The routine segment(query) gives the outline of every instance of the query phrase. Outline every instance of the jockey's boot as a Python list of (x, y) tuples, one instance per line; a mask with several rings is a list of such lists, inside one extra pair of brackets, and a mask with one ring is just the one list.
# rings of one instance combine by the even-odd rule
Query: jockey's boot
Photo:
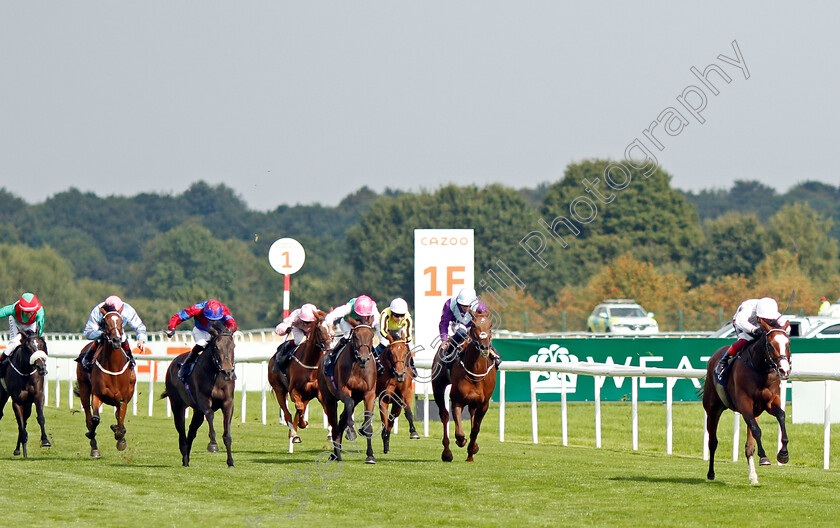
[(279, 349), (278, 349), (280, 353), (278, 358), (277, 367), (284, 372), (291, 358), (292, 354), (294, 350), (294, 341), (292, 340), (290, 341), (286, 341), (280, 345)]
[(726, 372), (727, 372), (732, 361), (735, 356), (734, 354), (730, 354), (727, 352), (721, 359), (716, 366), (715, 374), (718, 379), (722, 379)]
[(186, 379), (192, 371), (192, 367), (194, 362), (199, 354), (203, 351), (205, 347), (200, 345), (196, 344), (190, 352), (188, 356), (179, 370), (178, 375), (179, 380), (185, 383)]
[(93, 363), (93, 359), (98, 348), (98, 341), (93, 341), (92, 345), (86, 352), (82, 357), (80, 362), (83, 370), (89, 373), (92, 371)]
[(497, 370), (498, 370), (502, 360), (501, 359), (499, 355), (499, 354), (494, 351), (491, 350), (490, 355), (491, 358)]
[(380, 357), (382, 353), (386, 347), (381, 343), (373, 349), (373, 355), (374, 359), (377, 369), (377, 374), (380, 376), (384, 375), (385, 371), (383, 364), (381, 362)]
[(133, 369), (136, 367), (136, 362), (133, 356), (129, 342), (127, 338), (126, 340), (121, 343), (121, 347), (126, 354), (129, 360), (130, 364), (130, 368)]
[(414, 357), (413, 353), (409, 355), (409, 359), (408, 363), (410, 372), (412, 378), (416, 379), (418, 377), (418, 373), (416, 367), (414, 363)]
[(336, 345), (330, 352), (330, 358), (329, 358), (331, 362), (335, 360), (336, 356), (341, 349), (349, 342), (349, 338), (341, 337), (339, 341)]

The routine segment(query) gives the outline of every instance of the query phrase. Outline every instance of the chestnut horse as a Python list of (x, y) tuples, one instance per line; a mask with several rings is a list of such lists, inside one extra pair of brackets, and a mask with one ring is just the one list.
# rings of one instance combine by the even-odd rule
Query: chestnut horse
[(458, 360), (448, 372), (441, 364), (441, 349), (436, 355), (432, 371), (437, 373), (432, 382), (435, 402), (438, 407), (444, 433), (442, 444), (444, 448), (441, 457), (444, 462), (450, 462), (453, 458), (449, 445), (448, 423), (450, 413), (446, 410), (444, 394), (446, 387), (451, 384), (450, 401), (456, 427), (455, 435), (457, 447), (463, 447), (466, 443), (466, 438), (463, 430), (462, 413), (464, 406), (468, 406), (470, 412), (471, 428), (467, 462), (473, 462), (473, 455), (480, 450), (476, 440), (479, 433), (481, 423), (488, 409), (490, 400), (495, 387), (497, 373), (492, 360), (489, 356), (491, 349), (491, 318), (487, 312), (475, 312), (470, 310), (473, 325), (469, 328), (468, 339)]
[(4, 379), (0, 380), (0, 417), (2, 419), (4, 406), (10, 397), (17, 422), (19, 431), (17, 445), (13, 455), (20, 456), (22, 447), (24, 459), (28, 457), (27, 448), (28, 434), (26, 430), (26, 423), (31, 414), (32, 404), (35, 403), (37, 420), (41, 430), (41, 446), (50, 448), (51, 444), (45, 432), (45, 421), (43, 413), (44, 401), (44, 378), (47, 372), (46, 368), (47, 350), (45, 340), (30, 330), (23, 330), (22, 335), (22, 342), (8, 357), (9, 364)]
[(791, 365), (788, 333), (790, 326), (786, 321), (784, 326), (772, 326), (761, 320), (762, 335), (743, 349), (737, 359), (732, 361), (724, 386), (717, 383), (714, 374), (714, 368), (721, 354), (726, 353), (728, 346), (718, 350), (709, 360), (703, 392), (703, 404), (707, 414), (708, 444), (710, 456), (707, 478), (714, 481), (714, 458), (717, 445), (717, 427), (722, 412), (727, 408), (740, 413), (748, 426), (745, 453), (749, 467), (749, 480), (751, 484), (759, 484), (755, 468), (754, 455), (757, 444), (760, 465), (770, 465), (761, 441), (761, 431), (756, 418), (765, 411), (777, 418), (782, 434), (782, 446), (777, 455), (777, 461), (783, 464), (788, 462), (789, 454), (787, 449), (788, 439), (785, 426), (785, 413), (781, 406), (780, 381), (789, 377), (791, 372)]
[[(325, 312), (316, 310), (316, 319), (305, 340), (295, 348), (288, 364), (285, 376), (277, 366), (274, 356), (270, 359), (268, 367), (268, 380), (274, 392), (280, 407), (280, 412), (289, 428), (289, 436), (295, 444), (302, 442), (297, 432), (298, 427), (305, 428), (309, 425), (303, 418), (306, 405), (318, 395), (318, 363), (322, 355), (328, 350), (331, 338), (328, 330), (323, 324)], [(295, 406), (296, 412), (293, 419), (287, 405), (287, 399), (290, 395)]]
[[(372, 421), (374, 414), (377, 374), (372, 349), (374, 331), (370, 325), (358, 324), (351, 330), (350, 339), (338, 352), (334, 359), (333, 376), (335, 383), (326, 376), (325, 367), (326, 354), (318, 363), (318, 397), (326, 413), (332, 433), (332, 444), (334, 452), (330, 459), (341, 461), (342, 435), (347, 428), (347, 439), (352, 442), (358, 437), (354, 428), (353, 410), (358, 402), (364, 401), (365, 409), (365, 418), (360, 432), (367, 440), (367, 457), (364, 463), (373, 464), (377, 463), (373, 454), (371, 439), (373, 435)], [(338, 414), (338, 401), (345, 405), (339, 421)]]
[[(390, 332), (390, 344), (382, 353), (380, 359), (386, 372), (377, 378), (376, 391), (379, 398), (380, 415), (383, 426), (381, 434), (383, 442), (383, 453), (389, 453), (390, 436), (395, 422), (402, 409), (405, 409), (405, 414), (409, 424), (411, 439), (419, 439), (420, 437), (416, 430), (413, 417), (412, 409), (414, 397), (413, 380), (407, 373), (407, 363), (411, 354), (406, 341), (398, 332)], [(388, 404), (391, 404), (391, 414), (388, 413)]]
[[(233, 399), (235, 384), (234, 363), (234, 351), (235, 345), (232, 333), (220, 321), (214, 321), (208, 330), (212, 338), (206, 348), (195, 361), (195, 367), (187, 379), (187, 386), (178, 378), (178, 371), (189, 353), (180, 354), (170, 365), (166, 377), (166, 389), (161, 398), (169, 397), (176, 429), (179, 435), (179, 446), (182, 457), (182, 466), (189, 466), (191, 447), (198, 429), (206, 418), (209, 428), (210, 441), (207, 447), (208, 452), (219, 452), (213, 422), (215, 411), (221, 408), (223, 413), (223, 439), (226, 449), (228, 467), (234, 467), (231, 449), (232, 441), (230, 430), (233, 413)], [(186, 410), (189, 406), (195, 410), (187, 434), (185, 433)]]
[[(85, 412), (87, 431), (86, 435), (90, 440), (91, 450), (90, 457), (97, 458), (101, 457), (96, 440), (96, 429), (100, 422), (99, 409), (102, 403), (114, 406), (117, 423), (111, 426), (117, 443), (116, 448), (121, 451), (126, 448), (125, 429), (124, 423), (128, 405), (134, 394), (136, 379), (135, 371), (131, 368), (129, 359), (121, 347), (123, 333), (122, 318), (118, 312), (101, 309), (103, 316), (101, 324), (102, 335), (101, 342), (93, 359), (93, 368), (89, 374), (82, 367), (81, 362), (77, 366), (77, 379), (80, 399)], [(82, 350), (83, 355), (94, 343), (90, 342)]]

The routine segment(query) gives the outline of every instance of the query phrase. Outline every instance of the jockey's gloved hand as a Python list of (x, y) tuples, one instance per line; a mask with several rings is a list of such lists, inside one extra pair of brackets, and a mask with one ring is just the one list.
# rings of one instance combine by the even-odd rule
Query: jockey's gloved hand
[(168, 329), (163, 333), (165, 333), (167, 337), (171, 338), (174, 336), (175, 332), (175, 330), (173, 329)]

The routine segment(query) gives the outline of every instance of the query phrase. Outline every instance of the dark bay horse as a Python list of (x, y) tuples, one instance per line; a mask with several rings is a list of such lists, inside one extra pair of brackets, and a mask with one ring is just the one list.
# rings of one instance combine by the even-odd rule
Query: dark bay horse
[(496, 368), (489, 354), (492, 349), (491, 340), (491, 319), (488, 313), (470, 311), (472, 318), (472, 325), (469, 330), (468, 338), (460, 357), (448, 372), (441, 364), (441, 349), (436, 355), (433, 366), (433, 372), (438, 372), (432, 381), (435, 402), (438, 407), (444, 433), (442, 444), (444, 448), (441, 457), (444, 462), (450, 462), (453, 458), (449, 445), (448, 423), (450, 413), (446, 410), (444, 397), (446, 386), (451, 384), (450, 399), (452, 411), (456, 426), (455, 436), (458, 447), (463, 447), (466, 443), (461, 416), (464, 406), (468, 406), (471, 418), (471, 431), (466, 462), (473, 462), (473, 455), (480, 450), (476, 440), (479, 433), (481, 423), (489, 407), (489, 403), (496, 384)]
[[(323, 324), (325, 312), (317, 311), (315, 321), (305, 340), (293, 351), (285, 377), (277, 366), (273, 356), (269, 362), (268, 369), (268, 380), (274, 392), (280, 407), (280, 412), (289, 428), (289, 436), (295, 444), (302, 442), (297, 432), (298, 427), (305, 428), (309, 425), (303, 418), (306, 405), (318, 395), (318, 363), (321, 357), (329, 347), (330, 339), (329, 331)], [(287, 407), (287, 399), (290, 395), (295, 406), (296, 412), (293, 419)]]
[[(404, 408), (410, 429), (410, 439), (420, 439), (415, 427), (412, 409), (414, 397), (413, 381), (406, 368), (411, 353), (405, 340), (398, 332), (390, 332), (390, 345), (382, 353), (380, 359), (386, 372), (377, 378), (376, 390), (379, 400), (380, 414), (383, 426), (381, 434), (383, 442), (383, 453), (389, 453), (390, 436), (396, 419)], [(391, 413), (387, 412), (389, 404), (391, 405)]]
[(32, 404), (35, 403), (37, 420), (41, 430), (41, 446), (50, 448), (51, 444), (45, 432), (45, 421), (43, 413), (44, 401), (44, 379), (46, 372), (47, 347), (44, 339), (32, 331), (24, 330), (22, 334), (22, 343), (8, 357), (9, 364), (4, 378), (0, 384), (0, 419), (2, 419), (4, 406), (10, 397), (17, 422), (19, 431), (17, 445), (13, 455), (20, 456), (22, 447), (24, 459), (28, 457), (27, 448), (28, 434), (26, 430), (26, 423), (31, 414)]
[(717, 443), (717, 427), (722, 412), (727, 408), (740, 413), (748, 426), (745, 453), (749, 466), (749, 480), (751, 484), (759, 484), (755, 468), (754, 455), (757, 444), (760, 465), (770, 465), (761, 441), (761, 431), (756, 418), (765, 411), (776, 418), (781, 428), (782, 436), (782, 446), (777, 455), (777, 461), (783, 464), (789, 461), (788, 440), (785, 425), (785, 413), (781, 406), (780, 381), (790, 376), (791, 366), (788, 331), (790, 326), (771, 326), (761, 320), (762, 335), (743, 349), (738, 358), (732, 362), (725, 383), (725, 389), (715, 381), (714, 368), (721, 354), (726, 353), (728, 346), (720, 349), (709, 359), (703, 392), (703, 403), (707, 416), (710, 458), (707, 479), (715, 480), (714, 459)]
[[(366, 464), (376, 464), (371, 441), (373, 434), (372, 422), (376, 397), (376, 369), (372, 354), (373, 330), (370, 325), (358, 324), (351, 331), (350, 339), (337, 354), (333, 368), (335, 385), (332, 380), (327, 378), (325, 370), (325, 356), (319, 361), (318, 376), (318, 397), (323, 407), (332, 430), (332, 443), (334, 452), (331, 458), (341, 461), (342, 435), (346, 428), (349, 442), (355, 441), (357, 436), (354, 427), (353, 411), (358, 402), (364, 401), (365, 409), (365, 418), (360, 432), (367, 440)], [(344, 403), (344, 411), (338, 419), (338, 401)]]
[[(77, 366), (77, 379), (80, 399), (85, 412), (87, 431), (86, 436), (90, 439), (91, 451), (90, 456), (94, 458), (100, 457), (96, 439), (96, 429), (100, 421), (99, 410), (102, 403), (114, 406), (117, 423), (111, 426), (117, 441), (117, 449), (121, 451), (126, 448), (124, 421), (128, 405), (135, 391), (136, 375), (134, 369), (130, 368), (130, 361), (121, 346), (123, 332), (122, 317), (118, 312), (101, 309), (103, 313), (101, 343), (93, 359), (93, 367), (91, 373), (87, 373), (79, 362)], [(89, 347), (93, 346), (93, 342), (83, 347), (82, 354), (86, 353)]]
[[(232, 442), (230, 429), (233, 412), (233, 398), (235, 385), (234, 364), (234, 351), (235, 345), (232, 333), (219, 322), (214, 322), (209, 331), (212, 337), (206, 348), (196, 360), (194, 370), (186, 380), (187, 386), (178, 378), (178, 372), (188, 353), (181, 354), (169, 365), (166, 377), (166, 389), (161, 398), (169, 397), (176, 429), (179, 435), (179, 443), (183, 466), (189, 466), (191, 448), (198, 429), (205, 419), (208, 421), (210, 442), (206, 450), (217, 453), (218, 449), (213, 421), (215, 411), (221, 408), (223, 413), (223, 440), (227, 453), (227, 466), (234, 467), (231, 449)], [(194, 408), (194, 412), (187, 435), (185, 431), (185, 412), (188, 407)]]

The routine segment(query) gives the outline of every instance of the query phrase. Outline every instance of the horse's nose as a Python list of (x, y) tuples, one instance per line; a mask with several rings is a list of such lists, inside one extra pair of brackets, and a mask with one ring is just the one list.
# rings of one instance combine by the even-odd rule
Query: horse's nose
[(396, 377), (396, 381), (399, 383), (401, 383), (404, 381), (405, 377), (405, 373), (398, 373)]

